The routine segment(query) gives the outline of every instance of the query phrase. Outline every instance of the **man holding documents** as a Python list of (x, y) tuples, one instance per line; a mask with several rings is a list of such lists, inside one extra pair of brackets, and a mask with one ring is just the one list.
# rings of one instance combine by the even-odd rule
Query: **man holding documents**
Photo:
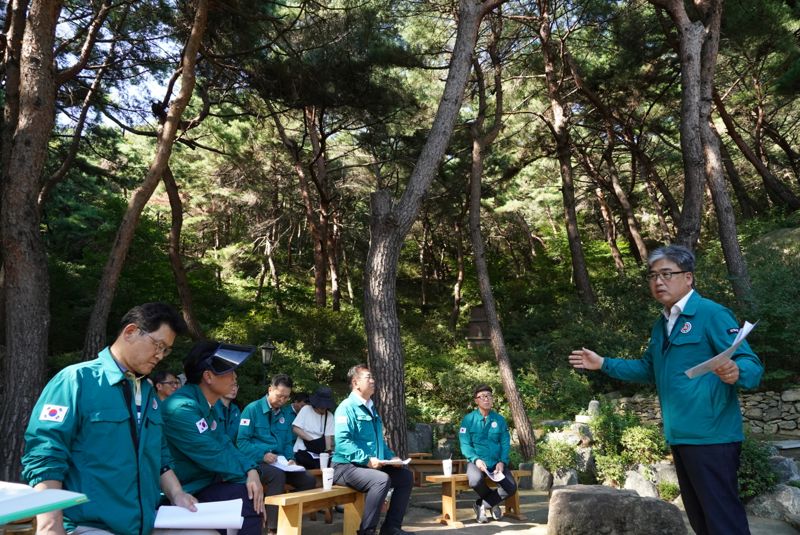
[(172, 307), (162, 303), (148, 303), (132, 308), (123, 318), (116, 340), (93, 360), (73, 365), (61, 370), (45, 387), (35, 407), (26, 431), (22, 477), (37, 489), (60, 488), (85, 494), (91, 501), (66, 509), (37, 515), (37, 534), (83, 533), (148, 534), (152, 531), (161, 489), (172, 503), (193, 510), (197, 500), (183, 490), (173, 470), (173, 461), (163, 436), (162, 410), (154, 389), (144, 377), (171, 351), (173, 340), (187, 329), (182, 319)]
[[(241, 452), (260, 465), (261, 480), (265, 490), (265, 496), (283, 494), (286, 482), (296, 490), (307, 490), (315, 487), (317, 481), (294, 461), (293, 446), (295, 437), (291, 425), (292, 418), (288, 415), (289, 407), (285, 405), (289, 398), (293, 384), (291, 378), (285, 374), (278, 374), (273, 377), (266, 396), (247, 405), (243, 411), (240, 420), (237, 444)], [(277, 533), (278, 513), (278, 506), (267, 506), (267, 527), (270, 534)]]
[(617, 379), (656, 384), (662, 410), (664, 432), (673, 454), (683, 502), (692, 527), (697, 535), (721, 535), (750, 534), (744, 509), (738, 497), (737, 473), (743, 433), (737, 388), (752, 388), (758, 385), (763, 371), (762, 364), (745, 341), (721, 364), (708, 373), (690, 378), (686, 371), (726, 350), (735, 341), (739, 328), (733, 314), (721, 305), (702, 297), (693, 289), (694, 254), (683, 246), (671, 245), (654, 250), (648, 259), (647, 277), (652, 296), (665, 307), (651, 331), (651, 338), (644, 356), (637, 360), (605, 358), (586, 348), (573, 351), (569, 358), (570, 364), (579, 369), (600, 370)]
[[(489, 516), (498, 521), (502, 516), (499, 504), (517, 491), (517, 486), (509, 466), (510, 436), (506, 420), (493, 409), (492, 387), (484, 384), (474, 388), (473, 397), (477, 407), (463, 418), (459, 430), (459, 437), (461, 452), (468, 461), (467, 474), (469, 485), (479, 495), (473, 507), (478, 523), (487, 523)], [(497, 482), (497, 488), (491, 490), (485, 481), (486, 475)]]
[[(389, 508), (379, 535), (404, 535), (409, 534), (401, 528), (410, 498), (413, 482), (413, 474), (404, 467), (401, 460), (390, 450), (383, 437), (383, 425), (371, 399), (375, 389), (375, 381), (366, 365), (361, 364), (351, 367), (347, 376), (351, 386), (351, 394), (335, 410), (335, 450), (332, 458), (335, 483), (348, 486), (366, 494), (365, 503), (359, 535), (375, 535), (381, 507), (390, 489), (394, 489)], [(388, 461), (396, 466), (386, 465)]]
[(237, 379), (236, 370), (257, 348), (211, 341), (198, 341), (190, 350), (183, 365), (187, 383), (165, 401), (163, 412), (164, 430), (174, 461), (175, 472), (186, 489), (194, 494), (200, 502), (209, 502), (242, 499), (241, 515), (244, 519), (239, 535), (261, 535), (262, 515), (264, 510), (263, 491), (258, 470), (258, 464), (238, 450), (217, 420), (213, 407), (220, 397), (229, 392)]

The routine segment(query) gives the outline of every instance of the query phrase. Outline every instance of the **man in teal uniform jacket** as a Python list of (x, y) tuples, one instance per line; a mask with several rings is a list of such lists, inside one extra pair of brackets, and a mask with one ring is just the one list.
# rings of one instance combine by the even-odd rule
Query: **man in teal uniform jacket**
[(683, 502), (692, 527), (697, 535), (726, 535), (749, 534), (748, 522), (738, 494), (737, 474), (743, 434), (741, 413), (736, 389), (757, 387), (763, 372), (762, 363), (744, 341), (730, 359), (709, 373), (690, 379), (684, 371), (726, 350), (732, 343), (739, 331), (737, 321), (729, 310), (694, 291), (694, 254), (683, 246), (671, 245), (653, 251), (648, 259), (648, 280), (652, 296), (665, 307), (652, 329), (650, 342), (643, 357), (637, 360), (604, 358), (586, 348), (572, 352), (568, 361), (577, 368), (602, 371), (617, 379), (655, 384), (661, 404), (664, 432), (673, 454)]
[[(479, 495), (473, 506), (477, 522), (482, 523), (488, 522), (487, 509), (494, 520), (500, 520), (501, 514), (499, 504), (516, 492), (517, 486), (510, 468), (509, 460), (510, 446), (510, 435), (506, 421), (502, 416), (492, 409), (493, 405), (492, 388), (484, 384), (474, 388), (473, 395), (477, 408), (462, 419), (459, 431), (459, 437), (461, 452), (468, 461), (467, 472), (469, 485)], [(484, 477), (490, 475), (497, 478), (501, 473), (504, 477), (497, 482), (497, 489), (488, 488)]]
[(383, 437), (383, 425), (371, 399), (375, 389), (375, 381), (366, 365), (352, 366), (348, 373), (348, 380), (351, 386), (351, 394), (336, 409), (334, 417), (335, 425), (335, 449), (332, 459), (334, 470), (334, 483), (348, 486), (366, 494), (362, 520), (358, 535), (374, 535), (379, 520), (381, 507), (390, 489), (394, 489), (384, 523), (380, 531), (380, 535), (404, 535), (408, 533), (401, 526), (409, 502), (413, 481), (412, 473), (402, 466), (389, 466), (385, 461), (390, 460), (397, 463), (401, 460), (390, 450)]
[(229, 393), (221, 397), (214, 405), (215, 415), (218, 422), (223, 425), (223, 430), (235, 444), (241, 415), (241, 410), (235, 402), (239, 388), (238, 383), (234, 383)]
[(132, 308), (122, 319), (120, 330), (114, 343), (100, 352), (97, 359), (67, 367), (58, 373), (45, 387), (35, 407), (25, 434), (25, 446), (22, 477), (37, 489), (61, 488), (86, 494), (90, 502), (60, 511), (37, 515), (38, 533), (84, 532), (144, 535), (152, 531), (161, 488), (172, 503), (194, 510), (196, 499), (183, 490), (172, 469), (172, 459), (163, 436), (162, 410), (152, 387), (144, 377), (170, 352), (174, 338), (185, 331), (185, 323), (173, 308), (163, 303), (149, 303)]
[(239, 535), (261, 535), (261, 516), (264, 510), (263, 495), (257, 464), (237, 449), (216, 419), (213, 406), (223, 394), (229, 392), (236, 379), (235, 369), (256, 349), (251, 346), (238, 346), (211, 341), (200, 341), (193, 346), (185, 359), (184, 368), (188, 383), (165, 401), (163, 413), (165, 432), (178, 477), (186, 489), (193, 493), (200, 502), (242, 499), (241, 515), (245, 518)]
[[(283, 456), (291, 465), (295, 464), (293, 451), (294, 435), (290, 424), (294, 419), (288, 406), (284, 406), (289, 397), (293, 383), (289, 375), (279, 374), (273, 377), (266, 396), (247, 405), (241, 415), (237, 443), (241, 452), (260, 466), (261, 480), (265, 490), (265, 496), (283, 494), (286, 482), (297, 491), (312, 489), (316, 484), (316, 480), (304, 470), (297, 472), (287, 472), (275, 466), (278, 456)], [(277, 534), (278, 511), (276, 506), (266, 506), (268, 534)]]

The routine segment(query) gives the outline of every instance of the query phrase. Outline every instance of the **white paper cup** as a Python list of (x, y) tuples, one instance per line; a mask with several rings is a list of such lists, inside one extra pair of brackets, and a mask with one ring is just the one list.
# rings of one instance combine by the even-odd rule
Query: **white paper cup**
[(320, 468), (324, 469), (328, 467), (329, 458), (329, 454), (324, 452), (319, 454)]
[(322, 474), (322, 479), (323, 489), (327, 490), (331, 489), (333, 485), (334, 469), (332, 468), (324, 468), (321, 470)]
[(452, 459), (443, 459), (442, 462), (443, 475), (447, 476), (451, 476), (452, 474)]

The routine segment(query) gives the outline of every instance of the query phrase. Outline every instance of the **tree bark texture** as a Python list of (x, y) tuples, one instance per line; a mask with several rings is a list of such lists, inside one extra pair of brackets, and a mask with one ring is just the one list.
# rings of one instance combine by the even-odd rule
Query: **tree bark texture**
[(208, 10), (208, 0), (198, 0), (191, 32), (184, 49), (181, 68), (181, 88), (175, 100), (170, 104), (166, 119), (158, 135), (155, 155), (142, 184), (134, 193), (130, 200), (116, 236), (99, 285), (96, 301), (90, 318), (84, 345), (83, 357), (88, 360), (95, 357), (106, 342), (106, 324), (117, 286), (141, 213), (164, 174), (177, 136), (180, 120), (195, 87), (195, 66), (198, 53), (207, 24)]
[(375, 400), (386, 424), (387, 438), (393, 449), (403, 456), (407, 451), (404, 375), (404, 358), (396, 305), (396, 276), (400, 252), (405, 238), (419, 212), (420, 207), (447, 147), (457, 119), (470, 69), (471, 58), (481, 20), (486, 13), (500, 4), (502, 0), (459, 0), (457, 35), (444, 90), (432, 127), (400, 200), (394, 204), (390, 190), (379, 190), (371, 195), (370, 218), (370, 244), (365, 265), (365, 298), (364, 309), (368, 346), (368, 362), (377, 380)]
[(51, 132), (55, 118), (55, 80), (54, 47), (55, 33), (61, 6), (59, 1), (36, 0), (31, 4), (20, 49), (19, 66), (19, 107), (11, 142), (3, 197), (1, 218), (4, 261), (6, 348), (0, 362), (0, 426), (6, 437), (0, 455), (0, 480), (18, 481), (20, 460), (24, 444), (23, 433), (45, 378), (50, 318), (49, 311), (49, 283), (46, 252), (40, 233), (37, 200)]

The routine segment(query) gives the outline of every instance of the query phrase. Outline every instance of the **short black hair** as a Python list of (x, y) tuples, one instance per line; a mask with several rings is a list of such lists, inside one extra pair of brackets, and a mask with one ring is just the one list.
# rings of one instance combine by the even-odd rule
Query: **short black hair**
[(172, 376), (178, 379), (178, 375), (168, 370), (162, 370), (164, 369), (153, 372), (148, 376), (154, 385), (164, 382), (168, 376)]
[(136, 306), (129, 310), (121, 319), (118, 334), (129, 324), (135, 324), (142, 330), (147, 333), (151, 333), (158, 330), (163, 324), (167, 324), (177, 335), (182, 335), (188, 330), (185, 322), (179, 313), (171, 305), (161, 302), (152, 302)]
[(290, 389), (293, 387), (293, 382), (291, 378), (286, 374), (280, 373), (282, 374), (277, 374), (272, 377), (271, 382), (271, 387), (277, 387), (282, 385)]
[(473, 391), (473, 398), (477, 397), (478, 394), (482, 392), (488, 392), (491, 394), (493, 393), (493, 389), (488, 385), (486, 384), (481, 384), (477, 386), (476, 386)]
[(370, 371), (368, 366), (362, 362), (351, 367), (348, 371), (347, 376), (348, 384), (352, 387), (353, 380), (357, 377), (362, 369), (365, 370)]
[(209, 367), (200, 365), (205, 359), (214, 354), (220, 344), (218, 341), (208, 340), (202, 340), (195, 343), (190, 350), (184, 360), (184, 372), (187, 384), (199, 384), (202, 378), (204, 372)]

